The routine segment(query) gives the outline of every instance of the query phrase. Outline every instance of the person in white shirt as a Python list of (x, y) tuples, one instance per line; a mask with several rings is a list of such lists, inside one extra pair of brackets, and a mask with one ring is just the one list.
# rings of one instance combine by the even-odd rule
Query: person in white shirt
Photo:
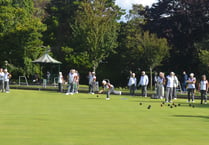
[(141, 86), (141, 90), (142, 96), (147, 97), (147, 86), (149, 82), (148, 76), (145, 74), (145, 71), (142, 71), (139, 83), (138, 82), (138, 86)]
[(64, 81), (63, 77), (62, 72), (59, 72), (58, 80), (58, 84), (59, 92), (63, 92), (63, 85)]
[(196, 79), (197, 78), (195, 78), (193, 73), (191, 73), (190, 76), (187, 81), (188, 87), (187, 85), (188, 95), (188, 101), (186, 102), (190, 102), (191, 98), (193, 103), (194, 101), (194, 93), (196, 86), (195, 88)]
[(173, 95), (174, 99), (177, 99), (177, 90), (176, 90), (179, 85), (179, 82), (177, 77), (174, 72), (174, 80), (173, 91)]
[(89, 85), (90, 87), (89, 92), (90, 94), (94, 94), (95, 93), (96, 83), (96, 76), (95, 72), (90, 73), (92, 74), (90, 78), (89, 79)]
[(129, 79), (128, 86), (130, 90), (130, 95), (133, 96), (135, 95), (136, 86), (137, 82), (137, 80), (135, 76), (135, 73), (132, 73)]
[(169, 101), (171, 103), (172, 102), (173, 94), (174, 80), (174, 72), (171, 72), (170, 75), (169, 74), (166, 78), (167, 82), (166, 89), (166, 100), (164, 100), (168, 103)]
[(203, 104), (203, 99), (204, 101), (204, 103), (207, 104), (207, 99), (208, 85), (208, 81), (206, 79), (206, 75), (202, 75), (202, 78), (199, 84), (199, 88), (201, 95), (201, 104)]
[(71, 69), (68, 76), (68, 83), (69, 85), (66, 95), (72, 94), (71, 95), (74, 93), (74, 85), (73, 87), (74, 80), (75, 76), (74, 78), (75, 74), (75, 69)]
[(73, 93), (78, 93), (79, 85), (79, 78), (80, 80), (79, 74), (77, 70), (76, 69), (74, 73), (73, 86)]
[(1, 92), (4, 92), (4, 73), (2, 68), (0, 68), (0, 88)]
[(9, 79), (11, 78), (11, 74), (9, 73), (8, 73), (7, 69), (4, 69), (4, 89), (6, 93), (9, 93), (10, 89), (9, 84)]

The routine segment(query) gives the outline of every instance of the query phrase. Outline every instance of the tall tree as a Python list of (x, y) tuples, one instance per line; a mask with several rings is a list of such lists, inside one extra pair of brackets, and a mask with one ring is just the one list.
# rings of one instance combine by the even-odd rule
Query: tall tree
[(77, 46), (73, 53), (75, 55), (71, 58), (79, 61), (76, 62), (83, 65), (83, 66), (87, 66), (89, 68), (93, 68), (94, 70), (95, 71), (99, 65), (99, 63), (109, 56), (109, 54), (114, 52), (114, 50), (117, 46), (117, 38), (118, 34), (117, 32), (119, 29), (119, 25), (117, 22), (117, 20), (120, 14), (120, 10), (116, 5), (115, 7), (114, 1), (106, 0), (84, 0), (83, 2), (79, 3), (79, 9), (76, 13), (76, 16), (74, 25), (72, 25), (74, 37), (75, 42)]
[(166, 37), (169, 41), (169, 42), (174, 48), (170, 51), (171, 55), (169, 63), (167, 62), (165, 63), (170, 65), (166, 67), (171, 67), (175, 70), (182, 69), (186, 69), (190, 70), (192, 69), (196, 69), (199, 62), (198, 59), (198, 50), (194, 47), (195, 42), (201, 41), (209, 31), (209, 14), (208, 16), (209, 10), (209, 0), (158, 0), (160, 1), (152, 6), (152, 7), (140, 12), (142, 14), (145, 16), (147, 22), (146, 29), (158, 34), (158, 36), (162, 37)]
[(119, 83), (125, 85), (127, 85), (127, 80), (125, 79), (120, 79), (123, 78), (127, 78), (128, 75), (130, 70), (137, 73), (138, 76), (139, 70), (143, 70), (142, 69), (146, 71), (150, 69), (150, 68), (153, 69), (161, 65), (163, 60), (168, 56), (170, 48), (165, 38), (160, 38), (156, 35), (142, 29), (144, 24), (146, 24), (145, 20), (143, 16), (136, 14), (139, 10), (141, 11), (145, 9), (142, 5), (133, 5), (133, 10), (132, 8), (128, 16), (128, 20), (126, 23), (122, 22), (120, 31), (118, 39), (119, 45), (117, 49), (116, 48), (117, 53), (110, 56), (108, 60), (108, 64), (102, 66), (107, 66), (108, 69), (114, 70), (115, 71), (111, 71), (111, 79), (115, 79), (115, 83)]
[(73, 31), (71, 25), (74, 23), (75, 19), (75, 13), (78, 8), (78, 6), (77, 2), (81, 0), (52, 0), (47, 4), (46, 8), (47, 16), (44, 22), (47, 26), (47, 30), (44, 34), (44, 44), (47, 45), (51, 46), (51, 47), (54, 57), (61, 61), (65, 67), (65, 71), (66, 70), (70, 68), (75, 67), (79, 69), (78, 67), (74, 65), (73, 61), (69, 61), (69, 57), (71, 57), (66, 54), (71, 54), (75, 46), (74, 42), (73, 41), (73, 34), (72, 36)]
[(197, 43), (195, 43), (196, 50), (197, 48), (199, 51), (198, 55), (199, 57), (200, 63), (201, 63), (199, 67), (197, 68), (199, 69), (201, 73), (209, 74), (208, 70), (209, 68), (209, 33), (203, 40)]
[(34, 17), (33, 12), (33, 1), (31, 0), (22, 1), (22, 0), (11, 0), (4, 3), (0, 7), (0, 51), (1, 49), (0, 57), (0, 61), (1, 63), (5, 61), (6, 60), (18, 68), (20, 72), (25, 74), (28, 75), (34, 73), (33, 67), (32, 66), (31, 61), (36, 58), (42, 53), (42, 48), (41, 50), (40, 45), (42, 45), (42, 41), (41, 40), (42, 34), (41, 34), (46, 28), (42, 23), (39, 18)]

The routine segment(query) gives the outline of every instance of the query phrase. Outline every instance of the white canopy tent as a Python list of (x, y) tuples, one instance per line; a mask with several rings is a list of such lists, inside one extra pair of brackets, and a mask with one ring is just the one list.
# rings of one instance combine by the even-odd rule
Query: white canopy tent
[(33, 61), (31, 62), (36, 63), (41, 63), (54, 64), (62, 64), (60, 61), (56, 60), (53, 58), (47, 53), (44, 54), (44, 55)]

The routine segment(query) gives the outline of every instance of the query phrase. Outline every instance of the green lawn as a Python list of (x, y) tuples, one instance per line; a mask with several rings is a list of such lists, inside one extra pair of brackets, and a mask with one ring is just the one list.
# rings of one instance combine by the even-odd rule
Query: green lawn
[[(123, 96), (118, 96), (112, 95), (110, 101), (105, 101), (105, 95), (100, 95), (98, 99), (96, 95), (83, 94), (67, 95), (54, 92), (36, 91), (11, 90), (11, 93), (7, 94), (3, 93), (0, 94), (0, 145), (209, 145), (209, 105), (199, 105), (199, 100), (196, 99), (195, 108), (189, 107), (185, 100), (181, 99), (175, 101), (176, 104), (181, 103), (181, 107), (171, 108), (166, 105), (160, 107), (161, 101), (147, 98)], [(147, 109), (148, 104), (152, 106), (151, 109)], [(138, 104), (142, 101), (142, 105)]]

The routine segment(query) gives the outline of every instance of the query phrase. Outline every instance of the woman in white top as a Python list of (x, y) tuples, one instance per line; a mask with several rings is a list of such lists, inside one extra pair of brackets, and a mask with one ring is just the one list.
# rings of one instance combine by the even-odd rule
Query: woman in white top
[(177, 90), (176, 90), (179, 84), (179, 82), (177, 77), (174, 72), (174, 80), (173, 91), (173, 95), (174, 99), (177, 99)]
[(58, 84), (59, 92), (63, 92), (63, 85), (64, 81), (63, 77), (62, 72), (59, 72), (58, 80)]
[(204, 99), (204, 103), (207, 104), (207, 99), (208, 85), (208, 81), (206, 79), (206, 75), (202, 75), (202, 78), (199, 84), (199, 88), (201, 95), (201, 105), (203, 103), (203, 99)]
[(169, 74), (166, 78), (167, 82), (166, 87), (166, 98), (165, 99), (166, 103), (169, 102), (171, 103), (173, 98), (173, 94), (174, 80), (174, 72), (171, 72), (170, 75)]
[(130, 78), (129, 79), (128, 86), (130, 89), (130, 95), (133, 96), (135, 95), (136, 86), (137, 84), (137, 80), (135, 76), (135, 73), (132, 73)]
[(195, 78), (193, 73), (191, 73), (189, 78), (188, 78), (187, 82), (188, 86), (187, 84), (188, 96), (188, 102), (190, 102), (191, 98), (193, 103), (194, 101), (194, 94), (195, 88), (196, 78)]
[(10, 89), (9, 84), (9, 79), (11, 78), (11, 74), (9, 73), (8, 72), (6, 68), (4, 71), (4, 88), (6, 93), (9, 93)]

